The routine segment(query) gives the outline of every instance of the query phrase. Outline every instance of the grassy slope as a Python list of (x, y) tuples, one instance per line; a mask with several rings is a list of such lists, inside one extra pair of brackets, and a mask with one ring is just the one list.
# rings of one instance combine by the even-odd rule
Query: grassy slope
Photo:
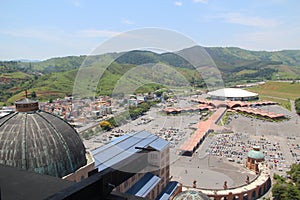
[[(251, 79), (245, 75), (255, 74), (261, 68), (271, 68), (278, 69), (278, 74), (280, 78), (298, 78), (300, 75), (300, 51), (260, 52), (249, 51), (237, 48), (219, 48), (206, 48), (222, 72), (226, 81), (226, 76), (231, 76), (234, 83), (242, 82), (246, 82)], [(78, 68), (85, 59), (87, 65), (92, 65), (93, 67), (106, 66), (100, 63), (108, 62), (118, 54), (107, 54), (98, 56), (92, 56), (88, 59), (84, 56), (77, 57), (72, 56), (61, 58), (54, 58), (44, 61), (36, 63), (32, 63), (30, 69), (40, 70), (45, 74), (36, 80), (32, 80), (17, 86), (21, 92), (8, 100), (11, 102), (23, 95), (23, 90), (28, 89), (36, 92), (41, 99), (48, 99), (56, 96), (60, 97), (72, 93), (74, 82)], [(200, 74), (196, 75), (182, 59), (178, 59), (171, 53), (160, 55), (154, 53), (148, 52), (141, 53), (137, 51), (132, 54), (128, 54), (118, 59), (121, 64), (114, 64), (110, 66), (98, 83), (98, 87), (95, 92), (99, 94), (110, 94), (115, 85), (123, 74), (128, 73), (136, 66), (130, 64), (141, 64), (145, 61), (162, 62), (174, 65), (178, 71), (185, 76), (185, 79), (192, 83), (193, 77), (200, 78)], [(288, 83), (282, 86), (274, 82), (273, 86), (264, 85), (265, 88), (253, 88), (252, 90), (266, 96), (271, 96), (295, 99), (299, 93), (299, 89), (296, 85), (289, 87)], [(83, 87), (79, 91), (94, 90), (95, 83), (89, 83), (92, 76), (97, 76), (91, 67), (83, 81)], [(174, 72), (167, 71), (165, 77), (157, 77), (160, 81), (163, 79), (165, 84), (172, 84), (173, 76)], [(16, 79), (31, 76), (22, 72), (13, 72), (10, 74), (2, 74), (2, 76), (10, 76)], [(130, 82), (140, 85), (144, 84), (144, 80), (141, 76), (130, 80)], [(277, 79), (275, 72), (271, 78)], [(136, 58), (136, 55), (142, 55), (141, 57)], [(19, 65), (26, 65), (22, 63), (16, 63)]]
[(28, 79), (32, 77), (32, 75), (27, 74), (23, 72), (17, 71), (16, 72), (8, 73), (4, 73), (0, 74), (1, 79), (2, 78), (15, 79)]
[(283, 82), (276, 82), (270, 81), (263, 85), (250, 88), (248, 89), (251, 91), (258, 93), (259, 95), (269, 97), (267, 96), (275, 97), (283, 99), (288, 99), (295, 100), (295, 99), (300, 97), (300, 85), (299, 83), (291, 84), (293, 83)]
[[(74, 78), (76, 74), (77, 70), (73, 70), (73, 71), (58, 73), (54, 73), (42, 76), (40, 76), (37, 80), (33, 81), (29, 87), (30, 88), (28, 91), (29, 95), (32, 91), (35, 91), (39, 100), (47, 100), (59, 97), (63, 97), (66, 95), (71, 94), (70, 91), (72, 91), (73, 84)], [(10, 104), (14, 102), (19, 99), (24, 98), (24, 93), (23, 91), (13, 96), (7, 100), (7, 103)], [(28, 82), (27, 82), (23, 84), (24, 89), (28, 87)]]
[(257, 51), (250, 51), (238, 48), (232, 47), (225, 48), (219, 47), (213, 47), (211, 48), (206, 48), (206, 49), (213, 59), (219, 68), (224, 74), (224, 79), (228, 81), (235, 82), (239, 81), (246, 82), (242, 80), (252, 81), (250, 80), (253, 79), (253, 81), (265, 80), (264, 76), (255, 78), (250, 76), (248, 76), (262, 69), (273, 69), (278, 71), (272, 74), (272, 80), (283, 79), (300, 79), (300, 50), (280, 51), (275, 52)]

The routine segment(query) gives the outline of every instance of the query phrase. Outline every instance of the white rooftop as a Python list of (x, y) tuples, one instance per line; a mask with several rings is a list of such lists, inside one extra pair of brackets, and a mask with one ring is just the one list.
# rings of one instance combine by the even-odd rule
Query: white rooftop
[(254, 97), (259, 95), (256, 93), (251, 92), (238, 88), (223, 88), (213, 91), (207, 93), (212, 96), (216, 96), (230, 98), (248, 97)]

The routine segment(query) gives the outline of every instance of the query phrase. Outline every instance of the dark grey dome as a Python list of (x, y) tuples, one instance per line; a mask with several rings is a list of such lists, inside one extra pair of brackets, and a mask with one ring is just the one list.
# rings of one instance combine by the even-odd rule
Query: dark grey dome
[(174, 200), (209, 200), (209, 197), (203, 193), (199, 191), (193, 190), (186, 190), (188, 191), (184, 191), (175, 196)]
[(76, 130), (63, 120), (55, 115), (36, 109), (35, 103), (30, 102), (34, 109), (28, 109), (22, 112), (22, 108), (16, 112), (0, 118), (0, 164), (6, 165), (53, 176), (62, 177), (75, 171), (82, 166), (86, 165), (85, 148)]

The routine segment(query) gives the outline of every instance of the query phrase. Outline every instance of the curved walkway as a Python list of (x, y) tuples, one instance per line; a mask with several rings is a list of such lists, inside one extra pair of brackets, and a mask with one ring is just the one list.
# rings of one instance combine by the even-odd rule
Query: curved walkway
[(265, 164), (261, 164), (260, 167), (260, 174), (257, 176), (258, 177), (248, 184), (242, 185), (241, 186), (227, 189), (218, 190), (214, 190), (199, 188), (186, 187), (184, 186), (182, 187), (182, 191), (191, 190), (199, 191), (214, 199), (215, 200), (219, 200), (224, 199), (231, 200), (235, 199), (236, 200), (244, 200), (242, 199), (246, 198), (249, 200), (256, 199), (262, 196), (270, 189), (271, 185), (271, 183), (270, 172), (267, 165)]

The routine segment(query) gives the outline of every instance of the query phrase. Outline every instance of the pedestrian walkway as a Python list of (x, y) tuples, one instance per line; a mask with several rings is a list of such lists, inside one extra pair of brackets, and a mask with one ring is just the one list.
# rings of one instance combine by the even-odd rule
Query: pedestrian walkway
[(179, 149), (182, 153), (184, 155), (192, 155), (194, 152), (204, 140), (209, 133), (209, 132), (222, 129), (223, 128), (216, 125), (226, 111), (228, 109), (224, 107), (221, 107), (216, 110), (207, 120), (198, 122), (195, 133), (185, 142), (181, 145)]

